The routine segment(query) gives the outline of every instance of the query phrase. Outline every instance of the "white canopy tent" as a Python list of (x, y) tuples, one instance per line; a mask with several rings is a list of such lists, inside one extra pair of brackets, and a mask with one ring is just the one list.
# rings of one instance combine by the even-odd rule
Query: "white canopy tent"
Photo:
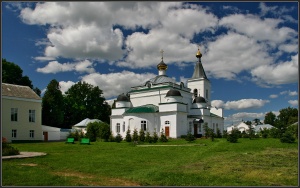
[(101, 120), (95, 119), (91, 119), (87, 118), (78, 123), (73, 126), (74, 129), (80, 130), (85, 133), (86, 133), (87, 129), (87, 125), (90, 123), (97, 122), (102, 122)]

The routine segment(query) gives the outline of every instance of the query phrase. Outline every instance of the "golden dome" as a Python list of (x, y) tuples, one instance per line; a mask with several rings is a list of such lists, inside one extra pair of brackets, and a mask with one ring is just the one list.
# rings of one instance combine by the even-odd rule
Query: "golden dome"
[(167, 64), (164, 63), (163, 60), (157, 65), (157, 69), (160, 70), (167, 70), (167, 66), (168, 68)]
[(196, 55), (197, 58), (201, 58), (202, 56), (201, 51), (200, 53), (199, 47)]

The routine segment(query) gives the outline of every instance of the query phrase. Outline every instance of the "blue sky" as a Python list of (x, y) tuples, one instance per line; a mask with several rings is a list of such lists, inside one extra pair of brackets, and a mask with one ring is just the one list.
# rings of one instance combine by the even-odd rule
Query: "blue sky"
[(183, 2), (50, 2), (39, 3), (2, 2), (2, 58), (19, 65), (24, 70), (23, 74), (29, 76), (34, 86), (44, 90), (52, 79), (59, 81), (63, 92), (79, 81), (85, 81), (91, 84), (99, 86), (107, 100), (113, 99), (122, 93), (129, 91), (131, 86), (136, 86), (157, 75), (156, 65), (161, 61), (160, 49), (164, 49), (164, 61), (168, 66), (167, 75), (179, 82), (184, 82), (192, 76), (196, 58), (197, 46), (200, 45), (203, 66), (212, 86), (212, 105), (224, 109), (225, 125), (229, 125), (244, 120), (252, 120), (257, 118), (263, 121), (265, 114), (271, 111), (276, 114), (283, 108), (291, 107), (298, 108), (298, 2), (195, 2), (191, 3)]

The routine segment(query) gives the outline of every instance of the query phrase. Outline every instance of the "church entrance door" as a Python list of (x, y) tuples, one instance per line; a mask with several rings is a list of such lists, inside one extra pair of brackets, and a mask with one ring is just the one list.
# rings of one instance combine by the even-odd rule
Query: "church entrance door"
[(169, 137), (169, 126), (166, 126), (165, 129), (165, 136), (168, 137)]
[(196, 137), (198, 133), (197, 126), (198, 128), (197, 124), (194, 124), (194, 136)]

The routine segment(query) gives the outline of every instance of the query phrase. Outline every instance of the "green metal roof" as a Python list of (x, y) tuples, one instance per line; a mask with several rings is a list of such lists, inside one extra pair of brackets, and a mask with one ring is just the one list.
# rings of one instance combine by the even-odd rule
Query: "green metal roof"
[(145, 105), (137, 107), (132, 107), (126, 110), (124, 114), (133, 113), (155, 113), (159, 111), (159, 110), (158, 106), (152, 105), (153, 104), (148, 104), (146, 105)]

